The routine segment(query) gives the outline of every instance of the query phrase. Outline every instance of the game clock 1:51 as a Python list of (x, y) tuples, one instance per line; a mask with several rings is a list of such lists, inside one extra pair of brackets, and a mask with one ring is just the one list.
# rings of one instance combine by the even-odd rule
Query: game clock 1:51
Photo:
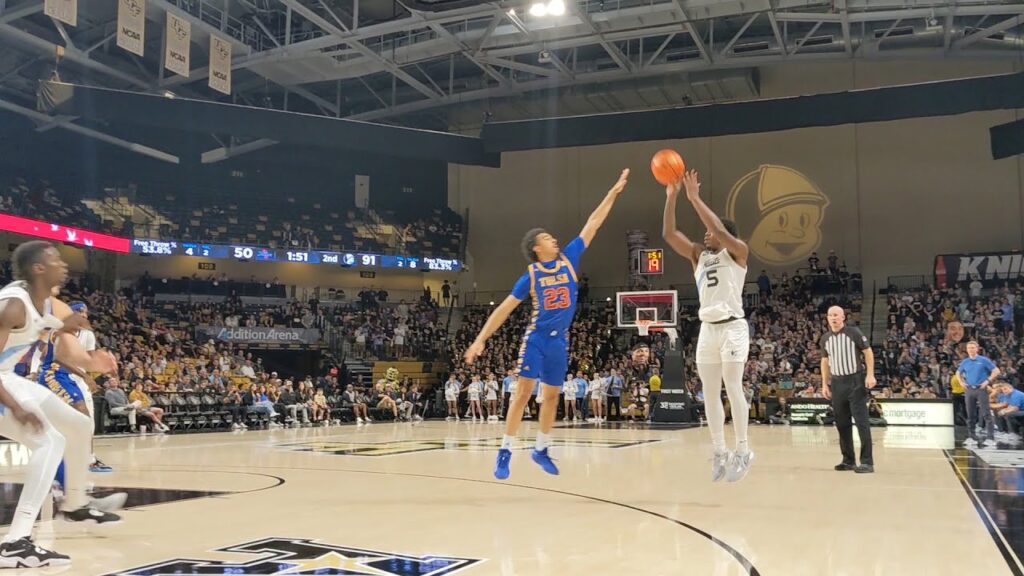
[(664, 255), (662, 249), (640, 249), (638, 256), (638, 266), (640, 274), (663, 274), (664, 270)]

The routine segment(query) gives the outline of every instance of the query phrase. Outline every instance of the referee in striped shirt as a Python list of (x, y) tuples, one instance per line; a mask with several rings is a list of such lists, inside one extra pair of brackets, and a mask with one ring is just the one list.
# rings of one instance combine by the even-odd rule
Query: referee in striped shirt
[[(868, 410), (868, 390), (876, 385), (874, 374), (874, 358), (868, 340), (859, 329), (845, 324), (845, 313), (842, 307), (834, 306), (827, 311), (827, 319), (830, 330), (823, 335), (820, 345), (822, 352), (821, 366), (822, 380), (822, 392), (825, 398), (831, 398), (843, 460), (834, 468), (838, 471), (853, 470), (857, 473), (874, 473)], [(856, 424), (861, 444), (860, 465), (856, 465), (852, 431), (854, 420)], [(866, 372), (862, 370), (860, 358), (863, 353)]]

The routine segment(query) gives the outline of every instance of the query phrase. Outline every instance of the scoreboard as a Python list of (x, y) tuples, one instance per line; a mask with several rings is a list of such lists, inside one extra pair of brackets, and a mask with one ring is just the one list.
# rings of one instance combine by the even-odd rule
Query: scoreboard
[(640, 274), (649, 275), (664, 273), (664, 254), (662, 249), (641, 249), (638, 253), (638, 270)]
[(464, 267), (458, 259), (415, 255), (271, 248), (251, 245), (212, 244), (160, 239), (119, 237), (84, 229), (68, 227), (60, 224), (25, 218), (9, 214), (0, 213), (0, 230), (108, 251), (155, 256), (186, 256), (215, 259), (230, 259), (246, 262), (289, 262), (365, 268), (393, 268), (424, 271), (459, 272)]
[(130, 253), (161, 256), (189, 256), (216, 259), (232, 259), (240, 261), (275, 262), (288, 262), (335, 265), (343, 267), (382, 268), (393, 268), (429, 271), (461, 271), (461, 263), (456, 259), (354, 252), (337, 252), (313, 250), (277, 249), (248, 245), (224, 245), (136, 238), (131, 241)]

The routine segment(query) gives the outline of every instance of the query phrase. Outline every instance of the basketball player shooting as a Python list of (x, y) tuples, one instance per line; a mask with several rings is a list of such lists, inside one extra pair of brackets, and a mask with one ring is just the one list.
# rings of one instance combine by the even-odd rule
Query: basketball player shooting
[(523, 239), (522, 246), (524, 255), (530, 263), (526, 272), (518, 279), (510, 295), (492, 312), (475, 340), (465, 352), (465, 361), (470, 364), (483, 353), (487, 339), (497, 331), (516, 307), (529, 295), (533, 301), (533, 311), (521, 345), (518, 364), (518, 384), (507, 415), (505, 432), (494, 472), (496, 479), (507, 479), (510, 473), (511, 445), (521, 423), (524, 409), (539, 378), (542, 397), (539, 419), (540, 425), (532, 458), (547, 474), (558, 475), (558, 469), (548, 454), (549, 437), (556, 415), (559, 394), (568, 365), (568, 336), (575, 310), (577, 294), (577, 271), (580, 257), (606, 219), (618, 196), (626, 186), (630, 170), (625, 169), (603, 200), (590, 216), (579, 235), (562, 250), (554, 236), (540, 228), (530, 230)]
[[(735, 223), (719, 218), (700, 197), (700, 184), (696, 170), (686, 171), (681, 182), (670, 183), (666, 188), (666, 201), (663, 219), (663, 237), (670, 246), (694, 265), (700, 305), (699, 314), (701, 325), (696, 353), (696, 364), (703, 388), (706, 412), (715, 452), (712, 462), (712, 482), (725, 478), (732, 483), (745, 477), (754, 457), (747, 440), (749, 409), (744, 393), (742, 380), (749, 349), (749, 335), (742, 304), (742, 297), (749, 248), (739, 237)], [(703, 245), (692, 241), (676, 228), (676, 203), (681, 185), (685, 187), (687, 197), (706, 229)], [(727, 450), (724, 437), (725, 414), (721, 394), (723, 379), (731, 407), (736, 443), (735, 451), (731, 453)]]

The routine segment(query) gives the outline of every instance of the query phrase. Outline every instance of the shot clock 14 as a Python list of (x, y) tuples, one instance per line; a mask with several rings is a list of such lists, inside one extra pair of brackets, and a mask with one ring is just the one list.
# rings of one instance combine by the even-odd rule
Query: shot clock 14
[(638, 258), (639, 259), (638, 266), (640, 274), (664, 274), (664, 255), (662, 249), (643, 249), (639, 251)]

